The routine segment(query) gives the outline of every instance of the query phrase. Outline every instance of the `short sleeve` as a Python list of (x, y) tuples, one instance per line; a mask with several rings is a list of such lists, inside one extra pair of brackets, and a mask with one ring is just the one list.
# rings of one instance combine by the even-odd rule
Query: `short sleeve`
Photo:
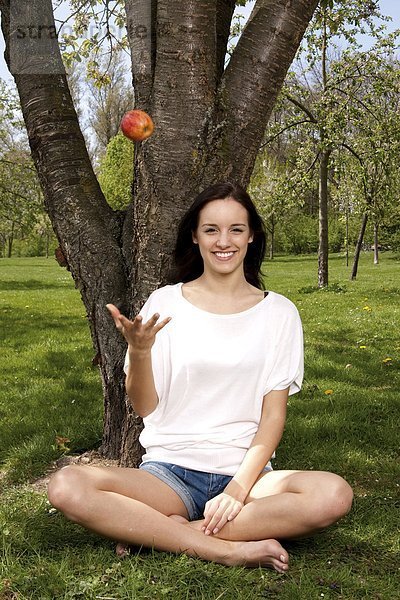
[(304, 351), (303, 332), (301, 320), (298, 312), (295, 306), (291, 304), (290, 309), (283, 319), (280, 327), (278, 328), (275, 346), (275, 355), (272, 368), (265, 386), (264, 395), (273, 390), (281, 390), (289, 388), (289, 396), (300, 391), (303, 379), (304, 371)]

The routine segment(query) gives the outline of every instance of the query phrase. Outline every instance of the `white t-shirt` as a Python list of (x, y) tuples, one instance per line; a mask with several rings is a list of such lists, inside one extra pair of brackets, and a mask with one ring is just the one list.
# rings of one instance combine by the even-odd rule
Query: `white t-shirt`
[[(144, 323), (157, 311), (161, 320), (169, 316), (173, 319), (158, 333), (152, 351), (152, 366), (159, 403), (155, 410), (144, 419), (144, 427), (139, 440), (146, 451), (142, 462), (153, 460), (173, 463), (187, 468), (229, 475), (235, 474), (258, 428), (264, 395), (273, 390), (289, 388), (289, 395), (300, 391), (303, 375), (303, 338), (300, 317), (294, 304), (282, 295), (272, 292), (256, 305), (242, 312), (222, 315), (208, 312), (194, 306), (182, 294), (182, 283), (161, 288), (152, 293), (140, 312)], [(125, 362), (125, 373), (129, 367), (128, 353)]]

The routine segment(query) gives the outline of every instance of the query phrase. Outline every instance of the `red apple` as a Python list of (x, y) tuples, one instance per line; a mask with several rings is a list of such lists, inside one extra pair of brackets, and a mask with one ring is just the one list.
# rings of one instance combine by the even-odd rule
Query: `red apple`
[(138, 109), (134, 109), (127, 112), (122, 118), (120, 126), (122, 133), (131, 140), (137, 142), (142, 141), (150, 137), (154, 129), (154, 124), (150, 116), (144, 111)]

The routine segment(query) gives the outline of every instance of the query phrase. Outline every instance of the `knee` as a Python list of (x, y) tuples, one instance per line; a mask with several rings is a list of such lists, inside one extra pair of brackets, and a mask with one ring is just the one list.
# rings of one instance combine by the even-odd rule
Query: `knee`
[(336, 522), (347, 514), (351, 510), (353, 499), (353, 492), (351, 487), (344, 479), (337, 475), (331, 474), (329, 481), (327, 483), (325, 491), (323, 495), (322, 520), (322, 528), (326, 527)]
[(52, 506), (64, 513), (70, 519), (74, 521), (79, 521), (79, 518), (87, 502), (87, 487), (84, 466), (71, 465), (61, 469), (54, 474), (51, 478), (48, 485), (48, 498)]

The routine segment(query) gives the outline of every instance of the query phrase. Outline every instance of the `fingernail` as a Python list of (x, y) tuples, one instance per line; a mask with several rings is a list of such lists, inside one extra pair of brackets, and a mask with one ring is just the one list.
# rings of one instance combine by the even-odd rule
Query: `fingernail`
[(218, 533), (219, 529), (217, 528), (216, 527), (213, 531), (213, 535), (214, 534)]
[(205, 532), (205, 535), (210, 535), (211, 532), (207, 529)]

